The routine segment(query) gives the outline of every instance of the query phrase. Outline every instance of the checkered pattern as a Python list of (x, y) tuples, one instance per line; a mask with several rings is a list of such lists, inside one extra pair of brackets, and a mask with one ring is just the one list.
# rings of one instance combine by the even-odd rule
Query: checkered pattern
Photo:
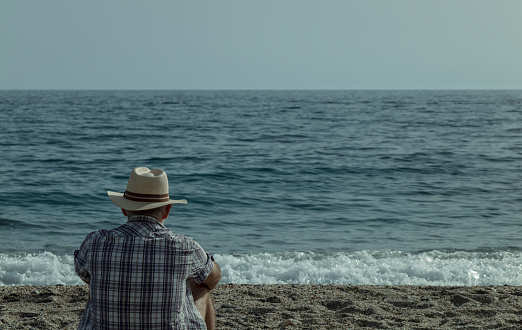
[(194, 304), (187, 278), (192, 277), (198, 282), (203, 282), (212, 270), (213, 262), (200, 245), (192, 239), (172, 232), (152, 217), (134, 216), (126, 224), (111, 230), (99, 230), (88, 235), (79, 249), (75, 251), (75, 271), (81, 278), (90, 282), (90, 298), (79, 325), (79, 329), (207, 329), (204, 320)]

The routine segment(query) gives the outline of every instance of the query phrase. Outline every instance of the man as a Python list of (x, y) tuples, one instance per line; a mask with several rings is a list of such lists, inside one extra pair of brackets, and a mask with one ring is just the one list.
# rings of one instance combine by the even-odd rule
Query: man
[(169, 195), (168, 179), (165, 172), (159, 169), (150, 170), (144, 167), (138, 167), (131, 172), (125, 193), (108, 192), (108, 196), (114, 204), (121, 208), (124, 215), (128, 217), (127, 223), (111, 230), (99, 230), (88, 235), (74, 255), (75, 270), (82, 280), (90, 285), (90, 297), (80, 322), (78, 329), (215, 329), (215, 316), (210, 294), (221, 278), (221, 270), (211, 255), (207, 254), (197, 242), (180, 234), (175, 234), (164, 226), (164, 221), (168, 216), (173, 204), (186, 204), (186, 200), (170, 200)]

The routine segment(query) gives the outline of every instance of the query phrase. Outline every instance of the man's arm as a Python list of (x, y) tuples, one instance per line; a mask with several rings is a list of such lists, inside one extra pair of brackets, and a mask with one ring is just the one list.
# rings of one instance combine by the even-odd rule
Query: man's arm
[(213, 262), (213, 267), (211, 272), (207, 277), (202, 283), (208, 286), (209, 290), (213, 290), (216, 287), (220, 280), (222, 275), (221, 274), (221, 269), (219, 265), (214, 261)]

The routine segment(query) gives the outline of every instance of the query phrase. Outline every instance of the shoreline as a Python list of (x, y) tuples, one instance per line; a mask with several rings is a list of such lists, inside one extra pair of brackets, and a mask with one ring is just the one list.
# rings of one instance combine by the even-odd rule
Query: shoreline
[[(388, 328), (414, 328), (418, 329), (439, 328), (518, 328), (522, 323), (522, 286), (423, 286), (401, 285), (314, 285), (292, 284), (270, 285), (236, 284), (221, 284), (212, 292), (217, 319), (217, 329), (269, 329), (273, 328), (298, 329)], [(65, 286), (61, 285), (42, 286), (0, 286), (0, 329), (76, 329), (87, 301), (88, 285)]]

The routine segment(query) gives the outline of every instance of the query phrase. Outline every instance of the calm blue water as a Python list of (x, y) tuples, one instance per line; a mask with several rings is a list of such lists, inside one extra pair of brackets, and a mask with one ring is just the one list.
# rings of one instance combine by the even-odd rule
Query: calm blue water
[[(189, 204), (176, 206), (165, 224), (175, 231), (195, 238), (206, 249), (221, 256), (228, 280), (247, 283), (306, 282), (331, 283), (425, 283), (412, 278), (427, 280), (426, 284), (477, 284), (472, 279), (522, 285), (522, 178), (522, 91), (0, 91), (0, 284), (48, 283), (34, 279), (50, 269), (62, 269), (71, 263), (69, 257), (90, 231), (117, 226), (126, 220), (107, 197), (106, 190), (124, 191), (131, 168), (142, 166), (164, 169), (169, 176), (172, 198), (186, 198)], [(334, 269), (338, 265), (339, 271), (318, 276), (303, 275), (309, 267)], [(377, 276), (387, 268), (394, 280)], [(502, 275), (493, 281), (487, 270)], [(432, 271), (446, 266), (438, 278)], [(398, 263), (405, 267), (392, 270)]]

